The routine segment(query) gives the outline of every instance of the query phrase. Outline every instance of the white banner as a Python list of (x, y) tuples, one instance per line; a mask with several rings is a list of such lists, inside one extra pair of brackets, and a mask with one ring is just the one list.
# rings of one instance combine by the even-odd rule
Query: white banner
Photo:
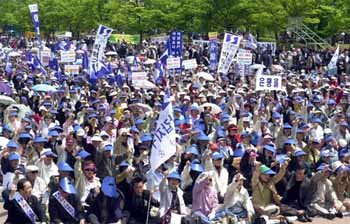
[(252, 54), (249, 50), (239, 49), (238, 53), (237, 54), (237, 62), (240, 64), (244, 65), (248, 65), (252, 64), (253, 55)]
[(40, 56), (40, 60), (42, 65), (44, 66), (48, 66), (49, 64), (50, 59), (51, 55), (51, 50), (49, 49), (45, 49), (41, 51)]
[(181, 61), (180, 57), (170, 57), (168, 58), (167, 59), (167, 67), (165, 68), (170, 69), (176, 69), (181, 68)]
[(231, 34), (225, 33), (219, 62), (218, 67), (218, 73), (228, 74), (227, 73), (233, 61), (235, 55), (239, 47), (240, 42), (242, 38), (239, 36), (238, 36)]
[(258, 42), (258, 47), (264, 50), (271, 50), (272, 54), (270, 55), (275, 56), (276, 48), (276, 42)]
[(198, 64), (197, 66), (197, 62), (196, 59), (188, 59), (190, 60), (185, 60), (182, 62), (184, 69), (189, 70), (189, 69), (193, 69), (197, 68)]
[(270, 90), (275, 90), (277, 91), (282, 90), (282, 78), (281, 76), (271, 75), (264, 75), (258, 74), (256, 77), (256, 91), (263, 90), (267, 90), (272, 91)]
[(102, 61), (104, 54), (104, 50), (107, 44), (108, 39), (112, 33), (113, 31), (114, 30), (110, 28), (103, 25), (100, 25), (96, 34), (95, 40), (92, 51), (90, 61), (90, 67), (91, 65), (90, 71), (92, 71), (92, 68), (96, 70), (94, 71), (98, 71), (99, 70), (98, 65), (98, 61)]
[(61, 51), (61, 58), (60, 62), (62, 63), (66, 63), (75, 62), (76, 56), (76, 54), (74, 50), (69, 50), (71, 51)]
[(337, 73), (337, 63), (339, 55), (339, 46), (338, 46), (331, 59), (327, 67), (328, 69), (328, 75), (336, 75)]
[[(168, 160), (172, 156), (176, 153), (176, 143), (175, 128), (173, 110), (172, 104), (170, 101), (166, 106), (166, 107), (162, 109), (159, 115), (156, 128), (153, 134), (154, 134), (153, 141), (150, 158), (151, 170), (154, 171), (162, 164)], [(169, 101), (165, 95), (164, 99), (164, 103)]]
[(165, 35), (167, 36), (157, 36), (151, 37), (151, 42), (154, 43), (166, 43), (169, 38), (169, 36)]
[(79, 74), (79, 67), (81, 66), (77, 65), (65, 65), (65, 74), (73, 74), (71, 75)]

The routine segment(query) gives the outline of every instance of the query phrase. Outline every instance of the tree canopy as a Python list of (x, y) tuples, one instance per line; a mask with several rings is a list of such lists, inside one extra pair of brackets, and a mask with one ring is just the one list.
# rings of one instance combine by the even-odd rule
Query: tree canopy
[[(120, 32), (131, 33), (144, 33), (153, 34), (176, 29), (188, 32), (202, 32), (232, 30), (248, 31), (262, 35), (277, 34), (286, 30), (289, 17), (302, 17), (304, 22), (321, 36), (326, 37), (343, 32), (350, 32), (350, 0), (175, 0), (45, 0), (38, 0), (39, 8), (39, 18), (42, 32), (48, 33), (69, 30), (76, 34), (96, 29), (99, 24), (105, 24)], [(9, 25), (14, 26), (23, 31), (32, 31), (33, 27), (28, 8), (28, 4), (32, 4), (36, 1), (28, 0), (7, 0), (0, 3), (0, 26), (4, 27)]]

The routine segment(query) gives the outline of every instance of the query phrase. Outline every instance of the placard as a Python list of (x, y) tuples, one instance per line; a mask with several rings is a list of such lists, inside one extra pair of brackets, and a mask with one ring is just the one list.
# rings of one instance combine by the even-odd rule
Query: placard
[(41, 51), (40, 58), (41, 64), (44, 66), (48, 66), (49, 64), (50, 59), (51, 55), (51, 50), (49, 49), (45, 49)]
[(188, 59), (190, 60), (185, 60), (183, 61), (183, 65), (184, 69), (189, 70), (189, 69), (193, 69), (197, 68), (198, 64), (197, 66), (197, 62), (196, 59)]
[(256, 89), (257, 91), (262, 90), (275, 90), (277, 91), (282, 90), (282, 78), (281, 76), (271, 75), (257, 75), (256, 78)]
[(249, 65), (252, 64), (253, 55), (252, 54), (249, 50), (240, 49), (237, 54), (237, 63), (245, 65)]
[(61, 51), (61, 63), (66, 63), (75, 62), (75, 59), (76, 55), (75, 51)]
[(79, 74), (79, 67), (81, 66), (77, 65), (65, 65), (65, 74), (73, 74), (71, 75)]
[(216, 40), (218, 35), (218, 33), (216, 32), (208, 32), (208, 36), (209, 40)]
[(180, 57), (170, 57), (168, 58), (167, 59), (167, 69), (174, 69), (181, 68), (181, 61)]
[(276, 48), (276, 43), (274, 42), (258, 42), (258, 47), (264, 50), (271, 50), (271, 55), (274, 56), (275, 56)]

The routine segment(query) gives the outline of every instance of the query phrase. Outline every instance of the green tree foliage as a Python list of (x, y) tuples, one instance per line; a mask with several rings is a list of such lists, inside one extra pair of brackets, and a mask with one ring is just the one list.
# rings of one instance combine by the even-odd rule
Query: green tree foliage
[[(350, 0), (37, 0), (39, 7), (39, 17), (42, 31), (49, 34), (59, 31), (70, 30), (76, 35), (97, 28), (98, 24), (107, 24), (119, 32), (132, 33), (145, 33), (152, 34), (158, 32), (165, 32), (176, 29), (188, 32), (206, 32), (211, 31), (240, 30), (249, 31), (260, 35), (277, 34), (286, 30), (289, 17), (302, 17), (305, 23), (322, 36), (327, 36), (343, 32), (350, 32)], [(8, 25), (16, 26), (25, 31), (32, 31), (33, 29), (27, 4), (34, 4), (34, 0), (0, 0), (0, 26), (4, 27)]]

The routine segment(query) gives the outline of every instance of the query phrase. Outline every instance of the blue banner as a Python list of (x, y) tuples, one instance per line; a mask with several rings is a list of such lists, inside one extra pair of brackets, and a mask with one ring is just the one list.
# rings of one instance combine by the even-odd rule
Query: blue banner
[(210, 43), (210, 70), (215, 70), (217, 69), (218, 49), (218, 45), (216, 40), (211, 40)]
[(174, 31), (170, 33), (169, 40), (169, 47), (168, 52), (170, 56), (176, 57), (180, 57), (180, 68), (175, 70), (178, 72), (181, 72), (182, 64), (182, 55), (183, 33), (180, 31)]
[(32, 5), (28, 5), (29, 9), (31, 13), (32, 20), (35, 30), (35, 32), (37, 36), (37, 38), (39, 42), (40, 48), (42, 48), (42, 44), (40, 34), (40, 27), (38, 11), (38, 5), (36, 4), (30, 4)]

